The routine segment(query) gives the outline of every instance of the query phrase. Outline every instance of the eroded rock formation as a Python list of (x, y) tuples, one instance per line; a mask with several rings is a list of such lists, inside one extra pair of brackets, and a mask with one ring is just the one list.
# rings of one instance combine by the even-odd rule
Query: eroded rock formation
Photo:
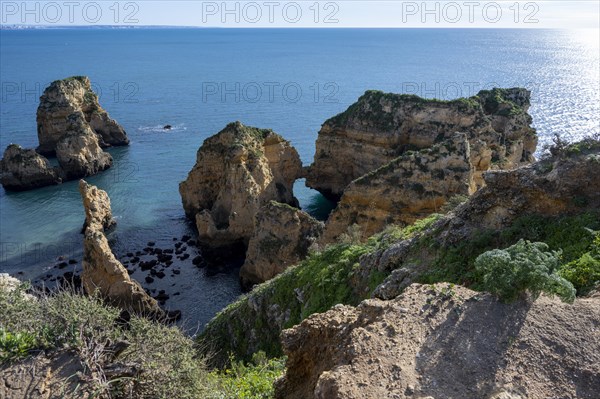
[(90, 80), (86, 77), (79, 76), (56, 81), (49, 86), (41, 97), (37, 113), (39, 147), (37, 151), (42, 154), (56, 155), (61, 167), (52, 168), (46, 158), (32, 150), (25, 150), (16, 145), (11, 145), (6, 149), (3, 159), (0, 163), (0, 182), (5, 189), (14, 191), (27, 190), (60, 183), (64, 180), (76, 179), (93, 175), (110, 167), (113, 161), (111, 155), (101, 149), (113, 145), (127, 145), (129, 141), (122, 127), (108, 116), (107, 112), (99, 105), (97, 95), (92, 91)]
[(294, 205), (298, 203), (293, 194), (293, 183), (302, 173), (302, 165), (297, 152), (288, 142), (271, 130), (254, 128), (236, 122), (228, 125), (220, 132), (204, 141), (197, 154), (196, 164), (190, 172), (186, 180), (181, 183), (179, 188), (186, 215), (196, 222), (200, 241), (211, 246), (223, 246), (242, 241), (247, 244), (254, 231), (255, 216), (260, 208), (271, 200)]
[(387, 94), (379, 91), (368, 91), (344, 112), (326, 121), (321, 128), (317, 141), (314, 162), (309, 169), (306, 184), (327, 196), (339, 199), (350, 182), (388, 163), (408, 150), (424, 149), (449, 138), (456, 132), (466, 132), (471, 145), (471, 162), (476, 171), (474, 179), (478, 186), (482, 186), (481, 173), (491, 168), (512, 168), (532, 161), (537, 141), (535, 131), (531, 126), (531, 118), (527, 112), (529, 105), (530, 92), (524, 88), (483, 90), (475, 96), (451, 101), (429, 100), (412, 95)]
[(32, 149), (25, 149), (15, 144), (10, 144), (5, 151), (2, 160), (0, 160), (0, 182), (6, 190), (19, 191), (32, 189), (50, 185), (58, 184), (62, 182), (59, 171), (51, 166), (48, 160)]
[(39, 142), (38, 152), (45, 154), (53, 154), (60, 140), (69, 128), (68, 117), (74, 113), (81, 113), (84, 117), (85, 122), (98, 137), (98, 142), (102, 147), (126, 145), (130, 142), (124, 130), (117, 122), (110, 118), (108, 114), (99, 104), (97, 95), (93, 92), (89, 78), (82, 76), (76, 76), (69, 78), (55, 81), (46, 89), (41, 97), (37, 113), (38, 136)]
[(524, 301), (506, 305), (489, 295), (446, 284), (429, 285), (413, 285), (393, 301), (368, 300), (355, 307), (338, 305), (326, 313), (313, 315), (294, 328), (284, 331), (282, 335), (283, 348), (288, 357), (286, 374), (276, 385), (276, 398), (294, 399), (435, 398), (474, 398), (507, 399), (565, 397), (591, 398), (596, 397), (600, 372), (600, 345), (595, 332), (600, 313), (598, 298), (580, 299), (571, 305), (543, 296), (532, 303)]
[(126, 270), (113, 254), (103, 230), (112, 224), (112, 215), (110, 207), (110, 201), (106, 192), (81, 180), (79, 186), (86, 214), (86, 225), (84, 237), (83, 272), (81, 276), (84, 288), (89, 295), (98, 293), (114, 306), (146, 316), (154, 318), (164, 318), (165, 314), (155, 299), (148, 295), (136, 281), (130, 278)]
[(337, 207), (328, 218), (322, 242), (329, 243), (333, 242), (353, 224), (358, 224), (362, 238), (367, 238), (391, 224), (406, 225), (437, 211), (454, 195), (469, 195), (475, 191), (473, 176), (474, 169), (471, 165), (469, 142), (465, 134), (456, 134), (449, 139), (419, 152), (410, 151), (379, 168), (353, 181), (347, 186)]
[(93, 175), (101, 171), (108, 169), (112, 164), (113, 160), (111, 155), (103, 151), (99, 144), (98, 137), (92, 130), (86, 122), (81, 112), (77, 112), (69, 115), (66, 119), (67, 124), (62, 136), (58, 141), (55, 148), (58, 161), (66, 178), (70, 180)]
[(245, 262), (240, 271), (240, 278), (243, 286), (247, 288), (270, 279), (306, 257), (310, 246), (317, 240), (323, 230), (323, 224), (304, 212), (288, 205), (272, 201), (260, 209), (256, 217), (256, 228), (249, 242)]

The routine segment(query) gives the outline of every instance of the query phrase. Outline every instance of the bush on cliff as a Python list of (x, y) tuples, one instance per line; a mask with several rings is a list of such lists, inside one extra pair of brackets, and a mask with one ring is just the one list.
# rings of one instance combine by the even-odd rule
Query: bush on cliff
[(595, 231), (594, 235), (595, 237), (593, 242), (590, 246), (590, 250), (577, 259), (570, 262), (561, 267), (558, 274), (572, 283), (575, 287), (579, 295), (584, 295), (600, 281), (600, 233)]
[(535, 298), (542, 292), (560, 297), (565, 302), (572, 303), (575, 298), (575, 289), (572, 284), (556, 273), (560, 265), (560, 252), (548, 250), (548, 245), (540, 242), (530, 242), (521, 239), (515, 244), (505, 249), (496, 249), (488, 251), (477, 257), (475, 264), (476, 269), (482, 274), (482, 285), (484, 289), (498, 296), (506, 302), (514, 301), (526, 292), (531, 292)]
[[(100, 397), (157, 398), (197, 398), (205, 395), (207, 373), (202, 359), (197, 356), (194, 342), (183, 334), (177, 327), (171, 327), (133, 316), (126, 326), (118, 322), (120, 311), (104, 304), (97, 298), (83, 296), (70, 291), (62, 291), (51, 294), (37, 293), (25, 295), (28, 286), (24, 285), (14, 290), (0, 290), (0, 324), (2, 328), (2, 362), (15, 361), (20, 358), (44, 351), (51, 354), (53, 350), (73, 350), (84, 364), (93, 388)], [(111, 366), (110, 362), (106, 363), (102, 360), (109, 354), (112, 346), (118, 343), (123, 343), (126, 349), (117, 357), (120, 364), (131, 365), (140, 372), (133, 376), (109, 379), (104, 374), (104, 369)]]

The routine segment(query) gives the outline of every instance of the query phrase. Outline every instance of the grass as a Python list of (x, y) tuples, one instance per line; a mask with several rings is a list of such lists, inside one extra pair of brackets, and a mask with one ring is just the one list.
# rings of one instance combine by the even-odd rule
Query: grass
[[(76, 354), (85, 368), (81, 379), (90, 383), (77, 388), (91, 392), (99, 398), (235, 398), (269, 398), (272, 394), (272, 381), (283, 372), (283, 361), (258, 362), (245, 368), (238, 364), (230, 371), (209, 371), (196, 343), (177, 328), (134, 316), (125, 324), (118, 321), (120, 313), (118, 309), (106, 305), (98, 298), (83, 296), (68, 290), (59, 291), (52, 294), (42, 293), (26, 294), (31, 291), (26, 283), (15, 290), (0, 289), (0, 363), (9, 364), (30, 356), (44, 352), (50, 354), (58, 350), (67, 350)], [(119, 366), (136, 372), (130, 375), (110, 376), (105, 372), (113, 366)], [(115, 360), (108, 360), (115, 344), (122, 344), (124, 348)], [(236, 396), (235, 392), (242, 392), (243, 396)], [(75, 395), (84, 395), (79, 391)]]
[[(457, 244), (443, 247), (428, 240), (423, 240), (420, 245), (436, 254), (431, 269), (420, 277), (419, 282), (424, 283), (450, 282), (467, 286), (479, 290), (483, 289), (482, 285), (483, 277), (473, 266), (477, 257), (487, 251), (498, 248), (506, 248), (516, 243), (521, 239), (546, 243), (551, 251), (562, 251), (560, 261), (562, 267), (580, 258), (589, 251), (594, 241), (594, 235), (590, 233), (589, 229), (596, 230), (600, 229), (600, 215), (595, 212), (589, 212), (574, 216), (550, 217), (535, 215), (528, 215), (520, 217), (508, 228), (501, 232), (493, 231), (482, 231), (470, 240), (464, 241)], [(575, 282), (571, 281), (577, 287)]]
[[(370, 296), (370, 292), (356, 292), (355, 274), (361, 256), (385, 248), (399, 240), (409, 238), (426, 229), (439, 219), (440, 215), (433, 215), (407, 227), (390, 226), (384, 231), (362, 242), (349, 236), (347, 241), (331, 245), (319, 252), (314, 252), (298, 265), (288, 269), (273, 279), (256, 287), (253, 291), (231, 304), (214, 317), (200, 337), (200, 341), (216, 351), (214, 362), (219, 365), (230, 364), (232, 354), (234, 360), (250, 361), (252, 354), (258, 351), (264, 351), (269, 358), (277, 358), (283, 355), (278, 336), (282, 330), (296, 325), (310, 315), (327, 311), (336, 304), (358, 305), (362, 300)], [(370, 274), (368, 285), (374, 289), (389, 273), (382, 272)]]

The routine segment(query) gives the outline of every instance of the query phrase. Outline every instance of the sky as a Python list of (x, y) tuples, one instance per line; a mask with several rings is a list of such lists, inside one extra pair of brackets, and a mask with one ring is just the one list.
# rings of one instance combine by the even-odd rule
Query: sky
[(213, 1), (183, 0), (140, 0), (132, 1), (102, 0), (88, 1), (70, 0), (12, 1), (0, 0), (0, 21), (2, 25), (77, 26), (118, 25), (145, 26), (152, 25), (236, 28), (241, 27), (338, 28), (342, 27), (399, 28), (434, 28), (438, 27), (477, 28), (575, 28), (598, 29), (600, 25), (600, 0), (586, 0), (564, 1), (555, 0), (537, 1), (470, 1), (339, 0), (335, 1), (301, 0)]

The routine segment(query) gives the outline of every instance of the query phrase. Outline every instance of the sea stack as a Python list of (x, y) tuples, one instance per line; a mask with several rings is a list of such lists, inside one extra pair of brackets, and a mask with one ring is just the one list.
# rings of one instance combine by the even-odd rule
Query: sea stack
[(477, 186), (483, 185), (482, 173), (490, 169), (508, 169), (532, 162), (538, 139), (531, 125), (532, 120), (527, 112), (530, 102), (530, 91), (521, 88), (482, 90), (476, 96), (449, 101), (426, 99), (413, 95), (395, 94), (369, 90), (344, 112), (324, 122), (318, 136), (314, 161), (308, 171), (306, 184), (332, 199), (339, 200), (347, 186), (354, 180), (386, 164), (407, 151), (424, 149), (448, 139), (456, 132), (464, 132), (470, 141), (471, 162), (475, 168), (474, 181)]
[(98, 141), (101, 147), (128, 145), (129, 140), (124, 130), (117, 122), (110, 118), (107, 112), (100, 106), (97, 95), (92, 90), (90, 79), (84, 76), (76, 76), (65, 79), (54, 81), (44, 92), (41, 97), (37, 112), (37, 125), (39, 144), (37, 151), (42, 154), (54, 154), (58, 143), (69, 127), (68, 117), (75, 112), (83, 114), (85, 122), (98, 137)]
[(105, 234), (105, 229), (114, 224), (109, 198), (106, 192), (81, 180), (79, 184), (79, 190), (82, 197), (86, 218), (84, 236), (84, 249), (82, 281), (84, 288), (89, 295), (99, 294), (115, 307), (153, 318), (163, 318), (167, 315), (159, 306), (156, 300), (147, 294), (141, 286), (134, 280), (130, 278), (126, 270), (113, 254)]
[(297, 201), (293, 194), (293, 184), (302, 174), (302, 166), (298, 153), (289, 142), (271, 130), (246, 126), (239, 122), (229, 124), (221, 131), (215, 135), (206, 139), (198, 151), (196, 163), (185, 181), (181, 182), (179, 189), (186, 216), (195, 221), (199, 234), (199, 240), (208, 246), (219, 247), (240, 243), (247, 245), (255, 230), (255, 217), (260, 208), (272, 200), (282, 203), (297, 206)]

